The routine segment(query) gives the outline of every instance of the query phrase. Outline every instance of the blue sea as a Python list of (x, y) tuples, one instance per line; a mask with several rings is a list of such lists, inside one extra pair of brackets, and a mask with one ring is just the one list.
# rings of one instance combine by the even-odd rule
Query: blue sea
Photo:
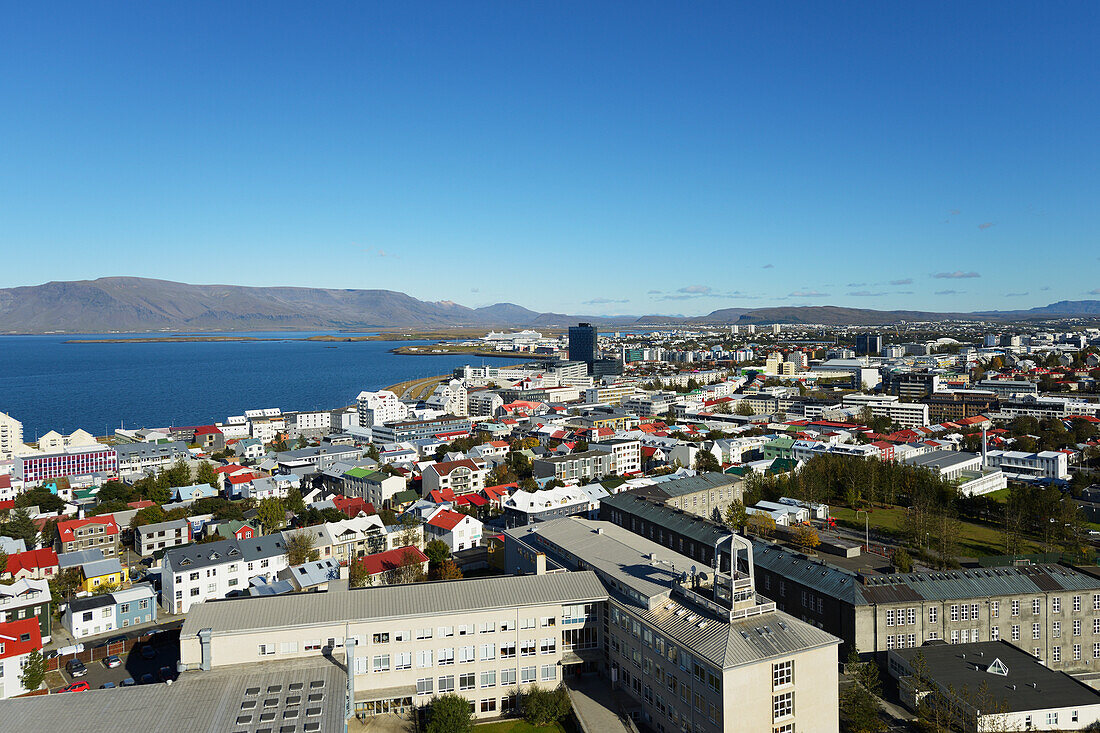
[[(0, 409), (24, 423), (24, 440), (31, 441), (51, 429), (67, 433), (80, 427), (99, 436), (123, 425), (128, 428), (207, 424), (253, 409), (276, 407), (285, 410), (331, 409), (352, 404), (360, 391), (378, 389), (409, 379), (449, 373), (458, 366), (492, 360), (466, 355), (404, 356), (388, 353), (394, 346), (430, 343), (413, 341), (309, 342), (285, 340), (329, 333), (341, 336), (366, 335), (334, 332), (272, 333), (253, 332), (240, 334), (201, 334), (276, 338), (280, 341), (71, 344), (67, 340), (89, 338), (134, 338), (140, 334), (0, 336)], [(150, 337), (175, 335), (161, 332)]]

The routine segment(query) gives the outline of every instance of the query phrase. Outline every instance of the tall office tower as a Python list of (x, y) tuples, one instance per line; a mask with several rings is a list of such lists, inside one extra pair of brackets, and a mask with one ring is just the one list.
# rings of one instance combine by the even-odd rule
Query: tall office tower
[(855, 346), (855, 350), (858, 355), (880, 354), (882, 348), (882, 335), (867, 333), (856, 335)]
[(589, 323), (580, 323), (576, 326), (570, 327), (568, 333), (568, 357), (570, 361), (581, 361), (586, 363), (590, 369), (596, 358), (597, 329)]

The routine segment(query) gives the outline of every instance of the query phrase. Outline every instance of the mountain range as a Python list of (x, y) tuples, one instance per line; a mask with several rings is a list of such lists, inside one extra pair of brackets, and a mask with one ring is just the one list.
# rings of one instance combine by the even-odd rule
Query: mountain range
[(1064, 301), (1028, 310), (969, 313), (940, 313), (898, 310), (887, 311), (831, 306), (815, 306), (721, 309), (700, 317), (658, 315), (606, 317), (537, 312), (513, 303), (499, 303), (474, 309), (448, 301), (422, 301), (400, 292), (387, 290), (199, 285), (132, 277), (108, 277), (94, 280), (51, 282), (40, 285), (0, 289), (0, 333), (79, 333), (173, 331), (247, 331), (371, 329), (391, 327), (442, 328), (460, 326), (510, 327), (527, 326), (564, 326), (580, 320), (617, 325), (768, 323), (842, 325), (882, 325), (903, 321), (920, 321), (953, 318), (967, 320), (1019, 320), (1100, 315), (1100, 300)]

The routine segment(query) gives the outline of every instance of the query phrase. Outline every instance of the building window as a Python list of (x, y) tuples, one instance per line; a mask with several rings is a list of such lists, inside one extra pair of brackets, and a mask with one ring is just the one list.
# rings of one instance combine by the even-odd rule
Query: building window
[(556, 679), (556, 666), (552, 664), (550, 665), (542, 665), (540, 671), (540, 679), (543, 681), (552, 681)]
[(938, 608), (934, 606), (928, 608), (928, 620), (930, 624), (937, 624)]
[(1011, 630), (1011, 638), (1014, 642), (1020, 640), (1020, 625), (1012, 625)]
[(1052, 612), (1057, 613), (1061, 612), (1061, 601), (1060, 597), (1055, 597), (1051, 599), (1051, 608)]
[(1035, 598), (1032, 602), (1032, 610), (1033, 614), (1039, 614), (1041, 611), (1041, 599)]
[(271, 644), (259, 644), (258, 647), (258, 656), (267, 656), (275, 654), (275, 645)]
[(1032, 633), (1033, 639), (1039, 639), (1041, 635), (1041, 628), (1039, 623), (1033, 623)]
[(471, 690), (475, 688), (475, 681), (476, 677), (474, 673), (466, 673), (459, 676), (459, 690)]
[(1052, 636), (1056, 637), (1060, 637), (1061, 629), (1061, 624), (1058, 620), (1052, 623)]
[(990, 630), (990, 640), (995, 641), (999, 640), (999, 627), (993, 626)]
[(789, 660), (783, 662), (772, 664), (773, 682), (773, 689), (779, 689), (784, 687), (793, 683), (793, 660)]
[(1061, 646), (1056, 646), (1052, 648), (1052, 657), (1053, 661), (1057, 663), (1061, 661)]
[(537, 668), (533, 665), (528, 667), (524, 667), (520, 669), (520, 682), (525, 684), (536, 682), (537, 672)]
[(779, 721), (793, 715), (794, 711), (793, 701), (794, 695), (792, 691), (773, 696), (773, 721)]
[(959, 621), (959, 606), (953, 603), (950, 607), (950, 621)]
[[(1014, 617), (1020, 615), (1020, 600), (1011, 600), (1011, 615)], [(1100, 598), (1098, 595), (1097, 598)]]
[(488, 688), (495, 687), (496, 683), (496, 671), (481, 671), (480, 686), (482, 688)]
[(1072, 621), (1073, 635), (1076, 636), (1081, 636), (1081, 622), (1078, 618)]
[(453, 675), (441, 677), (438, 678), (438, 689), (441, 694), (446, 693), (453, 692), (455, 688), (455, 679)]

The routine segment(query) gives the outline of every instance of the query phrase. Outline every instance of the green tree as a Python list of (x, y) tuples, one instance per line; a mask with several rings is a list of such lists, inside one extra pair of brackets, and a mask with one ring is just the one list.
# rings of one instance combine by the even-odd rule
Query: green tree
[(135, 513), (131, 520), (130, 525), (131, 529), (151, 524), (156, 524), (166, 520), (165, 512), (160, 506), (152, 505), (141, 509)]
[(895, 569), (900, 573), (908, 573), (912, 571), (913, 565), (912, 558), (905, 548), (899, 547), (894, 553), (892, 559), (892, 563)]
[(298, 530), (287, 535), (286, 544), (286, 555), (288, 564), (292, 566), (301, 565), (309, 561), (315, 561), (319, 559), (320, 553), (314, 546), (314, 537), (310, 531)]
[(14, 510), (9, 519), (3, 526), (3, 533), (10, 537), (23, 540), (28, 548), (33, 547), (35, 540), (39, 534), (38, 529), (34, 522), (30, 517), (26, 509), (21, 507)]
[(0, 550), (0, 577), (6, 572), (6, 568), (8, 560), (8, 554)]
[(425, 733), (470, 733), (473, 727), (470, 703), (466, 698), (453, 693), (449, 693), (432, 699), (427, 708)]
[(94, 588), (91, 594), (96, 596), (109, 594), (119, 590), (121, 586), (117, 583), (108, 582), (106, 583), (102, 583)]
[(695, 470), (702, 472), (721, 472), (721, 465), (712, 452), (705, 450), (699, 450), (696, 456), (695, 463)]
[(349, 564), (348, 569), (349, 586), (353, 588), (360, 588), (366, 586), (369, 581), (369, 577), (367, 569), (364, 563), (357, 559), (352, 559)]
[(37, 487), (17, 495), (15, 501), (15, 508), (23, 508), (37, 506), (42, 513), (54, 513), (62, 511), (65, 506), (65, 502), (45, 487)]
[(301, 492), (297, 489), (292, 489), (288, 490), (287, 497), (284, 499), (287, 510), (297, 515), (304, 511), (305, 505)]
[(119, 481), (114, 480), (105, 482), (96, 495), (97, 501), (101, 504), (113, 502), (118, 502), (127, 503), (134, 500), (135, 496), (135, 492), (133, 488)]
[(57, 573), (49, 582), (53, 597), (57, 599), (66, 599), (72, 596), (81, 586), (82, 580), (80, 568), (68, 568)]
[(273, 497), (269, 497), (262, 500), (257, 507), (257, 518), (264, 528), (264, 532), (269, 534), (279, 530), (285, 525), (286, 513), (285, 503), (280, 499)]
[(545, 690), (533, 686), (523, 695), (521, 701), (523, 718), (529, 723), (536, 726), (544, 726), (558, 721), (568, 716), (572, 709), (568, 694), (564, 686), (560, 685), (553, 690)]
[(197, 482), (201, 484), (207, 484), (217, 489), (218, 483), (218, 475), (212, 464), (208, 461), (203, 461), (198, 464), (197, 475)]
[(734, 411), (738, 416), (752, 416), (753, 411), (747, 400), (740, 400), (737, 405)]
[(167, 488), (192, 485), (195, 481), (191, 470), (183, 458), (180, 458), (169, 468), (163, 474), (168, 484)]
[(727, 526), (743, 533), (745, 527), (748, 521), (748, 515), (744, 503), (740, 500), (734, 500), (727, 508), (724, 519)]
[(41, 687), (46, 675), (46, 664), (40, 649), (31, 651), (28, 656), (19, 679), (24, 689), (30, 692), (36, 691)]

